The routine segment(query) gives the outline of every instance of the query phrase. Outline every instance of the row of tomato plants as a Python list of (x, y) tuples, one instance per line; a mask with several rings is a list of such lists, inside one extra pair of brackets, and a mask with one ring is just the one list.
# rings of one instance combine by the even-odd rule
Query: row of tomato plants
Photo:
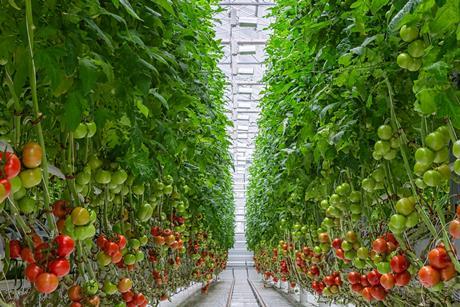
[(21, 306), (141, 306), (154, 305), (192, 282), (203, 282), (202, 291), (206, 292), (213, 277), (225, 268), (228, 248), (233, 245), (233, 198), (231, 188), (229, 145), (226, 129), (228, 122), (224, 113), (223, 90), (224, 78), (217, 66), (221, 53), (219, 45), (214, 39), (212, 18), (215, 8), (207, 1), (70, 1), (27, 1), (0, 2), (0, 145), (0, 210), (2, 251), (1, 268), (2, 275), (1, 304)]
[(271, 27), (273, 31), (267, 50), (269, 69), (265, 79), (267, 86), (261, 105), (262, 113), (248, 195), (247, 212), (249, 245), (254, 250), (257, 268), (267, 279), (288, 281), (293, 285), (298, 284), (327, 301), (341, 303), (370, 304), (377, 302), (389, 306), (439, 305), (448, 306), (459, 300), (456, 294), (460, 268), (456, 248), (460, 234), (460, 221), (454, 205), (458, 202), (460, 166), (460, 142), (457, 137), (460, 127), (458, 26), (460, 22), (458, 1), (315, 1), (279, 1), (271, 13), (276, 19)]

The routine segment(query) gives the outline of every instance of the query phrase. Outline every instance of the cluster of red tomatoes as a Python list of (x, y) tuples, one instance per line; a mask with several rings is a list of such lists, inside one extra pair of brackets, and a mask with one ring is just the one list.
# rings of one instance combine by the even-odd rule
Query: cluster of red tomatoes
[(43, 242), (39, 235), (33, 234), (33, 248), (26, 246), (22, 246), (20, 241), (16, 240), (11, 240), (9, 245), (10, 251), (10, 257), (13, 259), (22, 259), (27, 265), (24, 273), (26, 277), (35, 287), (39, 292), (47, 294), (56, 290), (59, 284), (59, 278), (65, 276), (70, 272), (71, 266), (68, 258), (74, 249), (75, 243), (71, 237), (64, 235), (59, 235), (51, 242)]
[(342, 281), (340, 274), (340, 272), (336, 271), (331, 274), (324, 277), (322, 281), (322, 282), (327, 286), (322, 289), (324, 295), (333, 295), (338, 293), (343, 282)]
[(181, 238), (181, 234), (178, 232), (173, 232), (170, 228), (162, 230), (160, 226), (155, 226), (151, 228), (151, 233), (153, 237), (155, 244), (161, 246), (165, 245), (169, 247), (174, 250), (178, 250), (183, 248), (183, 241)]
[(117, 234), (115, 240), (109, 240), (105, 235), (101, 235), (97, 238), (96, 242), (97, 246), (101, 249), (97, 256), (98, 263), (103, 266), (105, 266), (111, 263), (116, 264), (121, 263), (123, 256), (122, 250), (127, 246), (127, 241), (124, 235)]
[(440, 244), (435, 248), (431, 250), (428, 254), (428, 259), (429, 265), (424, 266), (419, 270), (418, 275), (420, 281), (423, 286), (429, 288), (436, 287), (443, 288), (443, 282), (448, 281), (455, 277), (457, 273), (453, 264), (443, 244)]
[(12, 153), (8, 152), (0, 152), (0, 162), (2, 166), (0, 169), (0, 203), (4, 201), (11, 193), (11, 185), (9, 180), (11, 180), (16, 177), (17, 177), (21, 169), (21, 165), (20, 161), (16, 155)]

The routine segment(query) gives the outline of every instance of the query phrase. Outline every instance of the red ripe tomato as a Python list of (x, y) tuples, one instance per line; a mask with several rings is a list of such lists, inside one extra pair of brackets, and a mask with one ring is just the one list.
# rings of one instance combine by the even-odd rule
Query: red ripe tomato
[(385, 298), (387, 294), (387, 293), (383, 287), (381, 286), (373, 286), (371, 289), (371, 294), (373, 298), (379, 301), (383, 301)]
[(50, 251), (50, 247), (48, 243), (42, 243), (36, 247), (34, 252), (34, 256), (35, 260), (39, 262), (43, 260), (49, 255)]
[(382, 254), (386, 253), (387, 251), (387, 243), (385, 239), (381, 238), (377, 238), (377, 239), (373, 241), (372, 245), (372, 249), (376, 252)]
[(383, 237), (387, 242), (390, 242), (397, 246), (399, 245), (399, 244), (394, 236), (391, 232), (387, 232)]
[(22, 158), (24, 165), (28, 168), (34, 168), (39, 167), (42, 161), (42, 149), (40, 145), (34, 142), (29, 142), (24, 146), (22, 154), (23, 154)]
[(76, 301), (73, 301), (70, 305), (70, 307), (81, 307), (84, 306), (80, 303)]
[(342, 278), (341, 280), (340, 276), (338, 276), (334, 278), (334, 281), (335, 285), (340, 286), (342, 285)]
[(410, 281), (411, 280), (411, 276), (409, 272), (408, 271), (404, 271), (404, 272), (397, 274), (396, 273), (395, 280), (395, 284), (400, 287), (406, 286)]
[(45, 294), (47, 294), (51, 293), (57, 289), (59, 282), (58, 278), (55, 274), (49, 273), (41, 273), (41, 274), (37, 276), (36, 280), (34, 285), (38, 292)]
[(21, 251), (21, 259), (26, 262), (29, 263), (34, 263), (35, 261), (33, 253), (30, 248), (26, 247), (24, 247)]
[(145, 296), (141, 293), (137, 293), (139, 294), (135, 294), (133, 301), (137, 304), (135, 305), (141, 305), (147, 302), (147, 300)]
[(390, 273), (385, 273), (387, 274), (383, 274), (380, 278), (380, 282), (381, 286), (387, 290), (389, 290), (393, 288), (395, 284), (396, 281), (394, 275)]
[(69, 298), (71, 301), (78, 302), (82, 300), (83, 299), (82, 290), (81, 286), (77, 285), (73, 285), (73, 286), (69, 288), (68, 293)]
[(117, 243), (118, 245), (120, 250), (125, 248), (127, 243), (126, 237), (124, 235), (118, 234), (117, 235)]
[(459, 204), (456, 208), (456, 214), (457, 218), (460, 218), (460, 206)]
[(116, 251), (111, 257), (111, 262), (115, 264), (119, 263), (122, 259), (123, 257), (123, 253), (122, 255), (121, 251)]
[(151, 228), (151, 232), (152, 236), (157, 237), (155, 236), (160, 236), (162, 232), (161, 228), (159, 226), (155, 226)]
[(88, 298), (87, 302), (89, 306), (94, 306), (96, 307), (100, 305), (100, 297), (96, 295), (94, 296), (93, 296), (89, 298)]
[(42, 238), (36, 233), (33, 233), (31, 237), (34, 245), (34, 249), (35, 248), (41, 245), (43, 242)]
[(70, 264), (69, 260), (64, 258), (62, 258), (51, 261), (48, 266), (49, 271), (54, 274), (58, 277), (62, 277), (67, 275), (70, 271)]
[(335, 249), (339, 249), (341, 248), (342, 240), (339, 238), (335, 238), (332, 242), (332, 247)]
[(75, 243), (73, 239), (69, 236), (65, 235), (58, 235), (54, 240), (54, 241), (57, 245), (57, 250), (56, 252), (59, 257), (66, 257), (70, 255), (73, 251), (75, 247)]
[(380, 280), (381, 274), (375, 269), (371, 271), (367, 274), (367, 279), (370, 285), (375, 286), (379, 285), (380, 284)]
[(372, 288), (370, 287), (367, 287), (363, 288), (363, 289), (361, 293), (363, 297), (366, 301), (371, 302), (373, 299), (372, 292)]
[(19, 259), (21, 256), (21, 245), (19, 241), (17, 240), (11, 240), (9, 243), (10, 254), (10, 258), (13, 259)]
[(396, 273), (400, 273), (407, 270), (409, 266), (409, 263), (407, 259), (404, 255), (397, 255), (391, 258), (390, 264), (392, 271)]
[(363, 287), (361, 284), (362, 283), (355, 283), (357, 284), (352, 284), (351, 287), (352, 291), (357, 292), (355, 293), (360, 293), (362, 291)]
[(397, 249), (397, 245), (393, 243), (394, 242), (387, 241), (387, 249), (388, 253), (390, 253), (396, 250)]
[(134, 294), (130, 289), (129, 291), (122, 293), (122, 297), (124, 301), (128, 303), (129, 302), (131, 302), (134, 298)]
[(457, 275), (457, 273), (453, 264), (454, 263), (449, 263), (446, 267), (441, 270), (441, 278), (443, 281), (447, 281), (453, 278)]
[(432, 249), (428, 254), (428, 258), (429, 264), (433, 267), (437, 269), (442, 269), (448, 266), (451, 261), (449, 256), (447, 253), (446, 249), (443, 247), (439, 247)]
[(330, 276), (326, 276), (323, 280), (323, 281), (327, 286), (331, 286), (335, 284), (335, 280), (333, 276), (329, 275)]
[(0, 179), (0, 203), (4, 201), (10, 195), (11, 191), (11, 186), (10, 182), (6, 179)]
[(432, 267), (432, 266), (428, 265), (423, 267), (419, 270), (418, 275), (419, 279), (423, 286), (428, 288), (436, 285), (440, 282), (441, 278), (441, 275), (439, 271)]
[(360, 281), (362, 286), (365, 287), (369, 286), (370, 285), (367, 279), (367, 276), (365, 275), (361, 275), (361, 281)]
[(357, 272), (350, 272), (349, 274), (348, 272), (347, 278), (350, 284), (354, 285), (355, 284), (361, 283), (361, 274)]
[(101, 249), (105, 249), (105, 245), (109, 242), (107, 238), (106, 239), (105, 235), (101, 235), (97, 238), (96, 243), (96, 245)]
[(460, 239), (460, 220), (458, 219), (454, 219), (449, 225), (449, 232), (454, 239)]
[(105, 245), (104, 247), (104, 251), (110, 256), (114, 255), (118, 250), (119, 252), (119, 247), (116, 243), (108, 241)]
[(343, 249), (340, 248), (335, 250), (337, 258), (341, 259), (345, 259), (345, 255)]
[(66, 201), (64, 200), (57, 200), (53, 205), (53, 215), (57, 217), (62, 219), (65, 218), (68, 213), (68, 205)]
[(34, 283), (37, 277), (42, 273), (43, 273), (43, 269), (39, 266), (34, 263), (32, 263), (28, 265), (25, 270), (25, 275), (27, 279), (28, 280), (32, 283)]
[(5, 179), (11, 179), (17, 176), (19, 173), (21, 169), (21, 165), (20, 161), (16, 155), (12, 153), (8, 152), (4, 153), (5, 152), (0, 152), (0, 165), (3, 165), (3, 170), (0, 170), (0, 178)]

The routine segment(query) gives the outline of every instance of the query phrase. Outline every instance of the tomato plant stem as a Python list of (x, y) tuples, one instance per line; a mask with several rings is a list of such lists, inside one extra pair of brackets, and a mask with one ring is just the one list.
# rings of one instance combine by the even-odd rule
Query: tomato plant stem
[(48, 226), (50, 230), (51, 236), (54, 236), (56, 232), (56, 225), (52, 214), (50, 210), (50, 198), (48, 193), (49, 177), (48, 163), (47, 159), (45, 143), (41, 122), (41, 115), (39, 107), (37, 91), (36, 72), (33, 47), (34, 43), (34, 38), (33, 34), (34, 28), (32, 10), (32, 0), (25, 0), (26, 12), (26, 20), (27, 38), (28, 40), (30, 61), (29, 74), (31, 89), (33, 108), (37, 123), (36, 124), (37, 134), (39, 139), (39, 143), (42, 149), (43, 184), (45, 189), (44, 198), (44, 205), (46, 212), (48, 222)]

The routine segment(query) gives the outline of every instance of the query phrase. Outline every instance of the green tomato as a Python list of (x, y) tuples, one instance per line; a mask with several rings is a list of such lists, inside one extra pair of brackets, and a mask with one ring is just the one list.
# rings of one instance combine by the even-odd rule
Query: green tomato
[(422, 148), (418, 148), (415, 153), (415, 158), (416, 162), (417, 162), (424, 165), (431, 165), (435, 158), (435, 156), (434, 152), (429, 149), (425, 147), (420, 147)]
[(139, 184), (137, 185), (133, 185), (132, 190), (134, 194), (139, 195), (143, 195), (145, 191), (145, 187), (144, 184)]
[(24, 188), (28, 189), (36, 186), (40, 184), (42, 177), (42, 173), (41, 168), (37, 167), (38, 168), (23, 170), (25, 171), (20, 172), (19, 176), (20, 178)]
[(337, 187), (336, 190), (337, 193), (342, 196), (348, 196), (350, 194), (351, 190), (351, 188), (349, 184), (347, 183), (343, 183)]
[(171, 195), (171, 194), (173, 190), (173, 186), (172, 185), (168, 185), (164, 187), (163, 192), (166, 195)]
[(313, 249), (314, 253), (319, 254), (323, 253), (322, 252), (322, 250), (320, 246), (315, 246)]
[(342, 215), (341, 214), (340, 210), (333, 206), (329, 206), (327, 210), (326, 211), (326, 215), (333, 217), (338, 218)]
[(422, 62), (419, 58), (412, 58), (407, 69), (412, 72), (418, 71), (421, 68)]
[(412, 59), (409, 54), (405, 53), (402, 53), (397, 56), (397, 63), (401, 68), (408, 69), (412, 61)]
[(108, 280), (105, 280), (103, 286), (103, 292), (107, 294), (108, 295), (112, 295), (117, 293), (118, 291), (118, 290), (117, 286)]
[(373, 191), (375, 187), (375, 180), (372, 178), (365, 178), (362, 182), (362, 187), (365, 191), (369, 192), (373, 192)]
[(139, 250), (138, 252), (137, 250), (135, 257), (136, 255), (136, 262), (141, 262), (145, 259), (145, 255), (144, 252), (143, 252)]
[(422, 57), (424, 54), (425, 44), (423, 40), (416, 40), (412, 42), (411, 42), (408, 47), (408, 52), (412, 57), (417, 58)]
[(75, 139), (81, 139), (85, 138), (88, 132), (87, 130), (87, 126), (83, 123), (80, 123), (76, 129), (73, 133), (74, 140)]
[(82, 226), (76, 226), (74, 227), (74, 231), (75, 239), (78, 240), (85, 240), (94, 237), (96, 233), (96, 229), (94, 225), (92, 224), (88, 224), (90, 225)]
[(87, 132), (87, 136), (88, 138), (92, 138), (95, 134), (97, 130), (97, 126), (96, 126), (95, 122), (88, 122), (90, 123), (86, 123)]
[(397, 152), (397, 151), (393, 149), (392, 148), (389, 152), (382, 156), (386, 160), (392, 160), (396, 158)]
[(21, 187), (19, 191), (16, 192), (13, 196), (15, 200), (19, 200), (26, 195), (27, 191), (26, 190), (24, 187)]
[(448, 181), (450, 178), (451, 172), (449, 167), (447, 163), (444, 163), (437, 167), (436, 169), (441, 175), (443, 179), (443, 180)]
[(416, 27), (403, 25), (400, 30), (400, 33), (399, 33), (402, 40), (406, 42), (410, 42), (414, 40), (418, 37), (419, 31)]
[(145, 235), (144, 235), (140, 237), (139, 240), (141, 246), (145, 246), (148, 242), (148, 237)]
[(331, 247), (329, 243), (321, 243), (320, 245), (321, 251), (326, 253), (327, 252), (329, 251)]
[(419, 215), (417, 211), (414, 211), (408, 216), (407, 217), (405, 225), (406, 228), (411, 228), (415, 226), (419, 223)]
[(456, 159), (453, 165), (453, 171), (456, 173), (454, 174), (460, 175), (460, 159)]
[(327, 217), (326, 216), (323, 220), (321, 225), (323, 226), (323, 225), (328, 228), (330, 228), (334, 226), (334, 224), (333, 220)]
[(89, 166), (91, 170), (95, 170), (101, 167), (103, 163), (97, 156), (93, 155), (89, 158), (88, 165)]
[(341, 248), (345, 251), (349, 251), (352, 250), (353, 246), (352, 243), (349, 242), (344, 240), (341, 244)]
[(355, 204), (351, 204), (349, 209), (352, 214), (358, 214), (362, 213), (362, 209), (360, 204), (353, 203)]
[(341, 197), (337, 194), (332, 194), (330, 197), (329, 202), (330, 204), (335, 205), (341, 201)]
[(149, 220), (152, 217), (154, 209), (150, 204), (145, 203), (137, 206), (135, 214), (136, 214), (136, 218), (140, 220), (141, 222), (145, 222)]
[(15, 176), (17, 177), (14, 177), (9, 180), (11, 187), (11, 191), (10, 193), (14, 194), (21, 190), (22, 186), (22, 182), (19, 176)]
[(357, 191), (353, 191), (350, 193), (349, 200), (354, 203), (359, 203), (361, 200), (361, 192)]
[(419, 176), (422, 176), (426, 170), (428, 170), (430, 167), (430, 165), (423, 164), (418, 162), (417, 161), (414, 165), (414, 173)]
[(128, 175), (126, 171), (122, 169), (116, 171), (112, 174), (111, 183), (118, 185), (124, 184), (128, 177)]
[(381, 166), (373, 171), (371, 175), (373, 179), (377, 182), (383, 182), (385, 178), (385, 172), (383, 168)]
[(391, 139), (393, 132), (391, 126), (387, 125), (382, 125), (378, 128), (377, 132), (378, 136), (381, 140), (383, 140), (387, 141)]
[(435, 170), (429, 170), (425, 172), (423, 176), (423, 180), (427, 186), (434, 187), (441, 185), (443, 179), (442, 176), (439, 171)]
[(94, 280), (89, 280), (84, 283), (83, 288), (84, 292), (90, 296), (96, 295), (97, 291), (98, 293), (99, 287), (98, 282)]
[(101, 169), (98, 169), (95, 176), (95, 181), (99, 184), (109, 184), (111, 180), (111, 173), (112, 172)]
[(391, 271), (391, 267), (389, 262), (383, 261), (381, 262), (379, 262), (376, 266), (377, 270), (380, 274), (384, 274), (392, 272)]
[(35, 200), (29, 197), (24, 197), (20, 199), (18, 203), (20, 212), (24, 214), (30, 214), (34, 212), (35, 212), (36, 208), (37, 208)]
[(406, 219), (407, 221), (406, 217), (400, 214), (395, 214), (390, 217), (390, 219), (389, 226), (399, 230), (403, 230), (405, 229)]
[(329, 206), (329, 204), (327, 200), (322, 200), (320, 203), (320, 205), (321, 209), (326, 210)]
[(361, 216), (361, 214), (352, 214), (351, 217), (352, 222), (356, 222), (360, 220)]
[(378, 153), (375, 151), (373, 151), (372, 154), (373, 159), (377, 161), (381, 160), (383, 157), (380, 153)]
[(361, 269), (365, 268), (366, 264), (366, 262), (364, 260), (357, 257), (353, 258), (353, 264), (357, 269)]
[(460, 159), (460, 140), (458, 140), (454, 142), (452, 148), (452, 152), (454, 156), (458, 159)]
[(415, 181), (415, 185), (420, 189), (422, 189), (426, 188), (426, 185), (423, 180), (424, 179), (418, 178)]
[(102, 267), (108, 266), (112, 261), (112, 260), (111, 256), (107, 255), (105, 252), (101, 251), (97, 254), (96, 258), (98, 265)]
[(402, 199), (398, 200), (395, 206), (396, 210), (396, 212), (406, 216), (410, 215), (414, 210), (415, 208), (415, 202), (411, 200), (413, 199), (407, 198), (400, 198)]
[(390, 151), (391, 147), (389, 142), (388, 141), (384, 141), (380, 140), (376, 142), (374, 146), (374, 150), (379, 154), (383, 156), (384, 155)]
[(80, 172), (76, 177), (76, 183), (81, 186), (85, 186), (85, 185), (89, 184), (89, 183), (91, 179), (91, 174), (86, 172)]
[(429, 148), (433, 150), (434, 151), (438, 151), (442, 149), (442, 148), (446, 146), (445, 141), (445, 139), (442, 133), (438, 132), (432, 132), (425, 137), (425, 142)]
[(443, 148), (435, 153), (435, 157), (433, 162), (438, 164), (446, 162), (449, 160), (449, 151), (447, 147), (443, 147)]
[(128, 241), (128, 245), (131, 249), (138, 250), (140, 248), (141, 244), (139, 240), (134, 238)]
[(395, 138), (391, 138), (390, 143), (391, 148), (394, 149), (399, 149), (400, 147), (400, 139), (397, 137), (393, 137)]
[(351, 250), (345, 251), (344, 255), (346, 259), (351, 260), (355, 258), (356, 258), (356, 251), (352, 249)]
[(357, 253), (357, 257), (360, 259), (365, 260), (369, 258), (369, 252), (367, 248), (363, 246), (359, 248), (358, 247)]
[(133, 254), (129, 253), (123, 256), (123, 260), (126, 265), (131, 265), (135, 264), (136, 260), (136, 256)]

